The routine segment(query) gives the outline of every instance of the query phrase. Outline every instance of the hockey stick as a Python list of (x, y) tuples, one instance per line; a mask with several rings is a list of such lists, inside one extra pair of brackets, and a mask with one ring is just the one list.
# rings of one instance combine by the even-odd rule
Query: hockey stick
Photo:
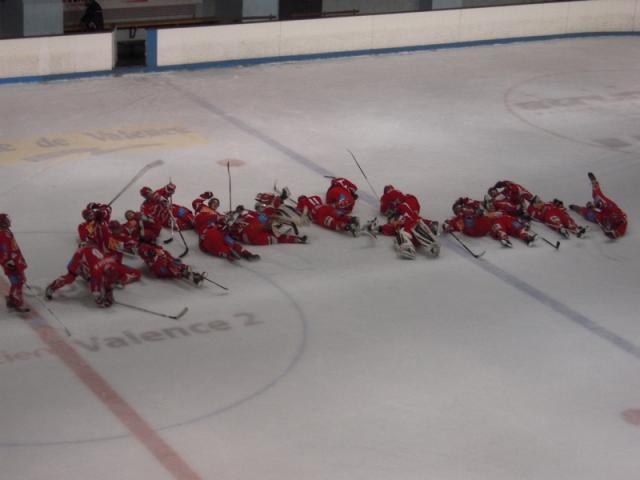
[(560, 241), (556, 241), (556, 243), (555, 244), (550, 241), (544, 237), (540, 236), (541, 239), (552, 247), (558, 250), (560, 246)]
[(140, 178), (149, 170), (158, 166), (164, 164), (163, 160), (158, 159), (158, 160), (151, 162), (143, 167), (125, 186), (107, 205), (110, 206), (128, 189)]
[(189, 250), (189, 248), (183, 235), (181, 230), (177, 227), (177, 223), (174, 216), (173, 217), (173, 213), (169, 209), (169, 213), (172, 225), (176, 225), (176, 229), (184, 245), (185, 249), (179, 256), (179, 258), (182, 258), (188, 254)]
[(159, 312), (154, 311), (141, 307), (120, 302), (121, 301), (114, 301), (114, 305), (115, 304), (136, 310), (151, 314), (152, 315), (178, 320), (187, 313), (189, 307), (184, 307), (178, 314), (174, 315), (170, 315)]
[(354, 154), (348, 149), (347, 150), (350, 154), (367, 182), (371, 189), (376, 199), (380, 198), (377, 194), (374, 188), (370, 182), (367, 176), (361, 167)]
[(229, 210), (231, 213), (232, 209), (232, 189), (231, 178), (230, 167), (230, 163), (231, 162), (227, 161), (228, 185), (229, 195)]
[(475, 258), (478, 259), (484, 255), (485, 251), (480, 252), (482, 253), (477, 254), (470, 249), (458, 236), (453, 233), (455, 232), (448, 232), (463, 248)]
[[(71, 334), (67, 327), (64, 324), (45, 303), (41, 300), (37, 294), (35, 294), (35, 297), (38, 301), (47, 311), (63, 328), (68, 336), (71, 337)], [(28, 288), (30, 292), (34, 293), (34, 292), (29, 284), (25, 284), (27, 288)]]
[(213, 284), (226, 291), (230, 290), (226, 287), (212, 280), (205, 276), (203, 276), (203, 279)]
[[(176, 227), (177, 228), (175, 220), (171, 214), (170, 216), (170, 220), (171, 220), (170, 224), (171, 230), (171, 237), (163, 241), (164, 245), (171, 243), (174, 239), (174, 235)], [(169, 204), (168, 208), (170, 215), (172, 212), (172, 194), (169, 198)], [(170, 178), (170, 182), (171, 184), (171, 180)]]
[(531, 229), (529, 229), (530, 232), (540, 237), (541, 241), (542, 240), (549, 245), (557, 250), (559, 249), (560, 245), (560, 241), (556, 241), (556, 243), (554, 243), (549, 240), (535, 231)]

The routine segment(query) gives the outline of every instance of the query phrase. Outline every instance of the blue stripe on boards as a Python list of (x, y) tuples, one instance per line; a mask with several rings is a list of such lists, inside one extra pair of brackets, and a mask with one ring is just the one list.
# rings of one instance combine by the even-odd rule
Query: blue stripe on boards
[(117, 76), (132, 73), (147, 73), (171, 71), (208, 69), (258, 65), (272, 63), (280, 63), (374, 55), (379, 55), (481, 46), (578, 38), (597, 37), (607, 37), (640, 36), (640, 32), (592, 32), (506, 38), (452, 43), (423, 45), (399, 47), (310, 54), (243, 59), (163, 66), (157, 66), (157, 30), (151, 28), (147, 33), (147, 66), (102, 71), (33, 76), (0, 78), (0, 84), (27, 83), (75, 79), (110, 75)]

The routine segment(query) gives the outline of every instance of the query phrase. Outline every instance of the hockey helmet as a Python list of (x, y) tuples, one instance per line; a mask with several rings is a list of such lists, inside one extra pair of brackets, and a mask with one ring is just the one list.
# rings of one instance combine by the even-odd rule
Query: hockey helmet
[(355, 184), (345, 178), (339, 177), (332, 179), (331, 186), (333, 187), (337, 186), (345, 189), (352, 193), (356, 192), (358, 188)]
[(153, 192), (150, 187), (144, 186), (146, 187), (142, 187), (140, 191), (140, 195), (146, 199), (147, 198), (151, 196)]
[(5, 213), (0, 213), (0, 228), (9, 228), (11, 227), (11, 223), (9, 215)]
[(89, 222), (95, 219), (95, 211), (92, 209), (87, 208), (82, 211), (82, 215), (83, 219), (87, 222)]
[(256, 202), (258, 202), (264, 205), (267, 205), (271, 203), (274, 199), (275, 195), (270, 193), (258, 193), (255, 198)]

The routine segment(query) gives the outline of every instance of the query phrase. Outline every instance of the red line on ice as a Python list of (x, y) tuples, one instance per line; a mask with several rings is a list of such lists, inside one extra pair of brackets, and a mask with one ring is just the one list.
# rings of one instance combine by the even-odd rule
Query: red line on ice
[(201, 480), (200, 476), (194, 472), (175, 450), (164, 441), (160, 436), (107, 382), (65, 339), (57, 330), (44, 322), (42, 317), (30, 306), (32, 310), (28, 318), (36, 322), (27, 322), (40, 338), (78, 378), (81, 382), (91, 390), (94, 394), (116, 417), (177, 480)]

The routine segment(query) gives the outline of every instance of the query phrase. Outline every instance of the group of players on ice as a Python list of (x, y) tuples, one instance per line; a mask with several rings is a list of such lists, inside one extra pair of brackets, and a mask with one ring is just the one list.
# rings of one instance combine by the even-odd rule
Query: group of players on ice
[[(582, 237), (587, 229), (575, 223), (561, 200), (545, 201), (519, 184), (504, 179), (490, 188), (482, 201), (460, 196), (453, 204), (453, 216), (442, 223), (421, 217), (420, 204), (416, 197), (387, 184), (380, 199), (380, 214), (386, 218), (386, 223), (378, 225), (377, 218), (362, 225), (357, 217), (351, 214), (358, 198), (357, 185), (342, 177), (332, 179), (324, 199), (320, 195), (300, 196), (294, 201), (288, 188), (272, 193), (257, 193), (254, 211), (238, 206), (233, 212), (220, 212), (220, 200), (208, 190), (192, 201), (192, 210), (172, 202), (176, 187), (172, 182), (155, 191), (148, 187), (139, 190), (143, 200), (139, 210), (126, 210), (124, 222), (111, 219), (111, 204), (89, 203), (82, 212), (83, 222), (78, 226), (79, 246), (69, 262), (66, 272), (47, 286), (44, 296), (50, 301), (56, 291), (80, 277), (86, 281), (97, 305), (107, 308), (114, 303), (113, 289), (141, 279), (142, 271), (122, 263), (124, 254), (136, 255), (143, 260), (151, 274), (160, 278), (183, 278), (198, 285), (203, 281), (212, 281), (168, 252), (161, 244), (171, 242), (176, 231), (186, 248), (180, 257), (189, 252), (182, 231), (196, 230), (201, 250), (232, 262), (242, 259), (252, 261), (261, 258), (247, 249), (244, 245), (268, 245), (278, 243), (307, 243), (307, 236), (299, 234), (299, 227), (312, 222), (324, 228), (357, 236), (382, 234), (394, 237), (394, 247), (401, 258), (415, 259), (417, 250), (423, 250), (430, 256), (438, 256), (440, 251), (439, 235), (441, 231), (451, 234), (471, 253), (455, 232), (474, 237), (489, 235), (506, 247), (512, 247), (510, 236), (531, 245), (538, 235), (530, 229), (531, 221), (540, 222), (567, 239), (571, 234)], [(9, 311), (28, 312), (22, 296), (27, 264), (10, 229), (11, 223), (8, 214), (0, 213), (0, 263), (11, 284), (6, 304)], [(570, 209), (601, 228), (606, 236), (615, 240), (626, 233), (627, 216), (615, 203), (604, 195), (594, 175), (589, 173), (593, 199), (584, 206), (570, 205)], [(172, 236), (163, 242), (158, 241), (163, 228), (171, 229)]]

